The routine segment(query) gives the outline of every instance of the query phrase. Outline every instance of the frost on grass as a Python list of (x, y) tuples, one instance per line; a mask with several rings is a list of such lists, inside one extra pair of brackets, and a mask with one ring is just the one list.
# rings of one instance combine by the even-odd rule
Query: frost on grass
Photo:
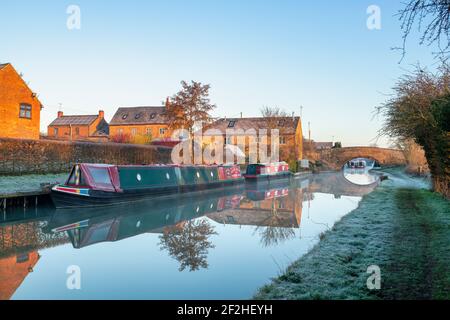
[[(393, 299), (450, 298), (450, 253), (447, 248), (450, 241), (450, 203), (438, 195), (423, 189), (430, 186), (427, 180), (411, 178), (396, 170), (389, 171), (390, 180), (374, 191), (363, 198), (358, 207), (335, 225), (310, 252), (290, 266), (285, 273), (258, 291), (254, 298), (261, 299)], [(366, 282), (369, 275), (366, 272), (369, 265), (379, 265), (382, 272), (382, 290), (367, 290)]]
[(65, 181), (67, 177), (66, 173), (62, 174), (35, 175), (11, 176), (0, 176), (0, 194), (3, 194), (19, 192), (29, 192), (39, 190), (41, 189), (41, 183), (60, 183)]

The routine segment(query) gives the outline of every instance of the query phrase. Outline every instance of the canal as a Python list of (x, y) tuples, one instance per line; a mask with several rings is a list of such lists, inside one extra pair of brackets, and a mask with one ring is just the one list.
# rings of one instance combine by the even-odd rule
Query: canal
[[(65, 210), (57, 211), (51, 207), (20, 209), (4, 214), (0, 220), (0, 299), (242, 299), (251, 298), (257, 289), (282, 272), (289, 265), (311, 249), (320, 239), (320, 235), (345, 215), (356, 208), (361, 197), (374, 189), (377, 184), (359, 185), (349, 182), (340, 172), (314, 175), (264, 186), (244, 186), (225, 189), (205, 194), (194, 194), (184, 199), (176, 198), (137, 202), (130, 205), (98, 209)], [(80, 288), (73, 289), (73, 278)]]

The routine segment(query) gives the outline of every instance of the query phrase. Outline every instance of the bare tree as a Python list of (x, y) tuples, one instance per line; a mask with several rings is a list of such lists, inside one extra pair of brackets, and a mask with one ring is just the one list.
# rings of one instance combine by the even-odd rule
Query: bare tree
[(266, 119), (267, 123), (268, 130), (274, 129), (278, 127), (278, 122), (280, 118), (288, 116), (287, 112), (286, 112), (282, 109), (278, 107), (274, 107), (264, 106), (260, 111), (262, 117)]
[(402, 77), (394, 88), (396, 94), (378, 109), (385, 117), (385, 122), (379, 134), (398, 139), (402, 142), (411, 139), (423, 148), (433, 180), (434, 190), (450, 198), (450, 158), (448, 154), (450, 147), (450, 69), (444, 64), (436, 73), (432, 73), (419, 67), (412, 73)]
[(435, 43), (438, 45), (439, 51), (437, 54), (441, 56), (446, 60), (448, 56), (450, 45), (450, 0), (410, 0), (405, 3), (404, 8), (399, 11), (399, 18), (403, 32), (403, 42), (402, 51), (404, 57), (406, 50), (406, 41), (416, 23), (417, 24), (418, 30), (421, 34), (420, 40), (420, 44), (431, 45)]

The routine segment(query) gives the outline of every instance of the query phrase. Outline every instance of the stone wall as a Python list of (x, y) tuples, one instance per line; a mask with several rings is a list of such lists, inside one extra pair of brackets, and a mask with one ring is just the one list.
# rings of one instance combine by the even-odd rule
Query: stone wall
[(0, 138), (0, 175), (40, 174), (45, 173), (53, 173), (68, 172), (74, 163), (98, 163), (121, 164), (137, 164), (170, 163), (171, 149), (166, 147), (123, 144), (107, 143), (74, 142), (41, 140), (25, 140)]
[(346, 162), (356, 158), (367, 158), (375, 160), (382, 166), (403, 166), (407, 164), (404, 154), (401, 150), (373, 147), (343, 147), (345, 148), (327, 149), (318, 151), (319, 159), (323, 164), (326, 169), (333, 170), (340, 170)]

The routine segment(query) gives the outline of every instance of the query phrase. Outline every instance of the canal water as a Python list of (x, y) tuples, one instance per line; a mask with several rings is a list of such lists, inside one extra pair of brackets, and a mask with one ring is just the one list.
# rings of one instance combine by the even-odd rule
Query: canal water
[(142, 201), (129, 205), (91, 210), (87, 209), (57, 211), (49, 206), (6, 213), (0, 221), (0, 299), (250, 299), (259, 288), (281, 273), (293, 262), (307, 252), (319, 241), (320, 235), (357, 206), (361, 196), (372, 191), (375, 186), (358, 186), (347, 181), (341, 173), (328, 173), (260, 186), (246, 185), (178, 198)]

